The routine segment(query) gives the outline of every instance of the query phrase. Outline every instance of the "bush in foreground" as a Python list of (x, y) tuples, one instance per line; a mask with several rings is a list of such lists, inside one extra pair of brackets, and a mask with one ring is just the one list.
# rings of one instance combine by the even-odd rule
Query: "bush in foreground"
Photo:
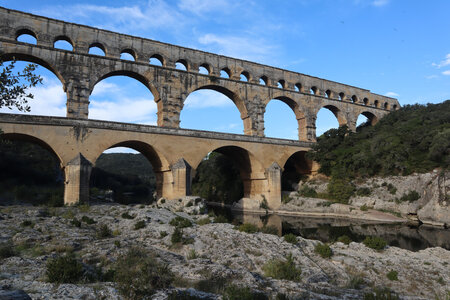
[(372, 237), (366, 237), (363, 242), (365, 246), (366, 246), (375, 250), (382, 250), (386, 247), (387, 243), (384, 239), (379, 237), (374, 236)]
[(273, 259), (268, 261), (262, 268), (266, 277), (271, 277), (277, 279), (284, 279), (294, 281), (300, 281), (301, 272), (301, 268), (296, 266), (291, 254), (289, 254), (285, 260), (279, 259)]
[(283, 237), (286, 242), (293, 244), (297, 244), (297, 236), (291, 233), (284, 235)]
[(326, 244), (318, 243), (315, 247), (315, 252), (319, 254), (322, 258), (330, 258), (332, 255), (333, 254), (331, 248)]
[(144, 298), (152, 295), (156, 290), (169, 287), (173, 279), (173, 275), (166, 264), (159, 262), (153, 254), (139, 248), (131, 248), (125, 256), (119, 258), (116, 263), (114, 277), (118, 290), (126, 299), (135, 300)]
[(269, 299), (264, 293), (260, 292), (253, 291), (248, 287), (240, 287), (235, 285), (231, 285), (227, 287), (226, 287), (223, 293), (223, 299), (226, 300), (267, 300)]
[(49, 282), (56, 283), (76, 283), (80, 281), (82, 277), (83, 271), (82, 264), (71, 255), (61, 256), (53, 259), (49, 259), (46, 265), (46, 274)]

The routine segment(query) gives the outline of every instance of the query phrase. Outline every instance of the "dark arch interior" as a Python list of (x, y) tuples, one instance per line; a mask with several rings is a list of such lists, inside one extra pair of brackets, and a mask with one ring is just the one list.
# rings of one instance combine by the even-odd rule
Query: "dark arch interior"
[(311, 173), (312, 162), (306, 159), (305, 155), (307, 151), (299, 151), (290, 156), (290, 157), (286, 162), (283, 169), (282, 176), (282, 191), (292, 191), (296, 190), (298, 183), (302, 180), (307, 178)]
[[(128, 142), (119, 143), (109, 148), (109, 150), (102, 153), (95, 163), (91, 173), (90, 181), (91, 193), (91, 198), (102, 200), (114, 201), (122, 204), (141, 203), (149, 204), (153, 202), (157, 194), (159, 194), (162, 183), (161, 178), (158, 174), (161, 169), (161, 161), (155, 150), (151, 146), (141, 142), (135, 141), (126, 141)], [(127, 152), (109, 152), (120, 149), (116, 147), (123, 147), (135, 150), (139, 153)], [(125, 149), (119, 148), (123, 151)]]
[(220, 202), (228, 204), (238, 201), (243, 197), (248, 197), (250, 193), (249, 179), (251, 170), (251, 166), (248, 152), (241, 148), (234, 146), (227, 146), (219, 148), (208, 154), (198, 166), (192, 185), (192, 194), (203, 197), (209, 201)]
[(34, 205), (62, 206), (64, 202), (63, 198), (64, 188), (64, 173), (61, 167), (60, 159), (49, 145), (43, 141), (32, 136), (20, 134), (2, 134), (0, 142), (0, 203), (5, 204), (9, 204), (30, 203)]

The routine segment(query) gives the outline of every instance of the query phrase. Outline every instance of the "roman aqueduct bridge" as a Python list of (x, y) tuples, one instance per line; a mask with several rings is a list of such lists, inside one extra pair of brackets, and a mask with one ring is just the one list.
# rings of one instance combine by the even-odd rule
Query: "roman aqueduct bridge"
[[(65, 203), (75, 203), (88, 197), (90, 171), (97, 158), (106, 149), (118, 146), (125, 146), (138, 150), (149, 159), (157, 175), (157, 190), (160, 197), (175, 198), (189, 194), (190, 181), (202, 158), (212, 151), (221, 152), (237, 162), (241, 169), (241, 176), (244, 182), (244, 196), (255, 198), (267, 197), (272, 208), (279, 207), (281, 196), (281, 177), (287, 163), (298, 172), (309, 173), (313, 171), (314, 164), (305, 160), (304, 154), (316, 140), (316, 115), (323, 106), (333, 112), (340, 124), (355, 130), (358, 116), (363, 113), (373, 125), (389, 111), (399, 109), (399, 102), (395, 99), (375, 94), (367, 90), (307, 75), (256, 63), (197, 50), (30, 14), (0, 7), (0, 57), (3, 61), (20, 60), (39, 64), (53, 72), (62, 83), (67, 97), (67, 111), (66, 118), (0, 114), (0, 127), (8, 138), (26, 139), (40, 144), (49, 149), (59, 158), (65, 173)], [(144, 84), (153, 95), (157, 106), (157, 126), (151, 126), (89, 120), (89, 97), (97, 83), (106, 78), (118, 75), (130, 76)], [(244, 135), (239, 135), (179, 129), (180, 115), (185, 100), (190, 93), (204, 89), (214, 90), (228, 96), (239, 110), (244, 127)], [(281, 100), (292, 109), (298, 122), (298, 141), (264, 138), (264, 116), (265, 108), (271, 99)], [(54, 48), (55, 43), (61, 39), (73, 46), (71, 51)], [(36, 44), (19, 42), (18, 38), (25, 34), (36, 38)], [(95, 55), (88, 53), (91, 47), (101, 48), (105, 55)], [(122, 53), (130, 54), (134, 60), (120, 59)], [(178, 63), (184, 66), (183, 71), (175, 67)], [(155, 59), (159, 61), (159, 65), (150, 64)], [(203, 67), (207, 74), (198, 72)]]

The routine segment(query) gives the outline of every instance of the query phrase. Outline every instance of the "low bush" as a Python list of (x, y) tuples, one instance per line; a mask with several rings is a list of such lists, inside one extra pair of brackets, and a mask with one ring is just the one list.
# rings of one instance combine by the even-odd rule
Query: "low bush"
[(214, 219), (214, 223), (229, 223), (229, 220), (223, 215), (218, 215), (220, 216), (216, 216)]
[(268, 225), (270, 226), (264, 226), (258, 230), (261, 232), (267, 234), (278, 235), (278, 228), (272, 225)]
[(338, 237), (337, 241), (340, 242), (344, 243), (344, 244), (348, 245), (352, 242), (351, 238), (346, 235), (345, 235)]
[(416, 201), (421, 198), (420, 197), (419, 193), (417, 191), (413, 190), (414, 191), (410, 191), (407, 193), (403, 194), (401, 198), (398, 200), (401, 202), (406, 202), (404, 201), (412, 202)]
[(76, 283), (80, 281), (82, 277), (83, 273), (83, 268), (82, 264), (71, 255), (65, 255), (67, 256), (62, 256), (52, 259), (48, 259), (46, 266), (46, 275), (49, 282), (56, 283)]
[(387, 243), (384, 239), (379, 237), (374, 236), (372, 237), (366, 237), (363, 242), (365, 246), (376, 250), (382, 250), (386, 247)]
[(268, 296), (261, 292), (253, 291), (248, 287), (241, 287), (234, 285), (228, 285), (224, 290), (223, 295), (222, 295), (224, 300), (269, 300)]
[(12, 244), (10, 243), (4, 243), (0, 244), (0, 259), (2, 259), (15, 256), (15, 252)]
[(139, 220), (141, 221), (136, 222), (134, 226), (134, 229), (137, 230), (141, 229), (146, 227), (146, 224), (144, 220)]
[(197, 220), (197, 222), (196, 223), (201, 226), (203, 225), (210, 224), (211, 222), (209, 218), (205, 218)]
[(119, 291), (126, 299), (134, 300), (143, 299), (153, 295), (156, 290), (161, 289), (168, 288), (173, 280), (173, 275), (167, 265), (162, 263), (157, 260), (154, 254), (139, 248), (131, 248), (126, 255), (119, 257), (115, 265), (114, 272), (114, 280)]
[(375, 288), (372, 292), (366, 293), (364, 295), (364, 300), (396, 300), (400, 299), (398, 295), (391, 291), (387, 288)]
[(292, 198), (288, 195), (287, 194), (283, 194), (281, 200), (282, 203), (285, 204), (289, 203), (291, 200), (292, 202)]
[(387, 274), (387, 278), (392, 281), (397, 281), (398, 279), (398, 272), (393, 270), (392, 270), (388, 273)]
[(97, 223), (96, 221), (91, 218), (87, 216), (83, 216), (81, 219), (81, 221), (89, 225), (91, 225)]
[(101, 239), (106, 238), (108, 238), (112, 236), (112, 232), (110, 228), (109, 228), (107, 224), (102, 224), (98, 227), (97, 232), (97, 238)]
[(263, 196), (263, 200), (261, 201), (260, 206), (261, 209), (265, 209), (265, 210), (269, 209), (268, 203), (266, 198)]
[(354, 194), (355, 188), (352, 183), (348, 181), (340, 178), (335, 178), (333, 177), (328, 184), (327, 188), (328, 194), (331, 199), (336, 201), (340, 203), (347, 204), (350, 198)]
[(286, 242), (293, 244), (297, 244), (297, 236), (291, 233), (284, 235), (283, 237)]
[(359, 276), (352, 276), (349, 280), (347, 284), (347, 287), (351, 289), (360, 289), (364, 284), (365, 283), (363, 278)]
[(123, 212), (125, 213), (122, 213), (121, 217), (125, 219), (133, 219), (136, 217), (132, 215), (131, 215), (127, 212)]
[(172, 219), (169, 223), (170, 225), (181, 228), (191, 227), (192, 226), (192, 222), (189, 220), (180, 216), (176, 216), (176, 217)]
[(369, 207), (368, 209), (368, 206), (365, 204), (361, 206), (360, 209), (362, 211), (368, 211)]
[(165, 231), (161, 231), (160, 234), (160, 238), (163, 238), (167, 236), (169, 234)]
[(397, 191), (397, 188), (393, 185), (390, 183), (386, 186), (390, 194), (395, 195)]
[(171, 237), (171, 240), (172, 244), (181, 243), (183, 240), (183, 230), (181, 228), (177, 227), (175, 227), (175, 229)]
[(198, 258), (198, 254), (196, 253), (195, 249), (191, 249), (188, 254), (187, 257), (188, 260), (190, 260)]
[(326, 244), (318, 243), (315, 247), (315, 252), (319, 254), (322, 258), (330, 258), (332, 255), (333, 254), (331, 248)]
[(70, 223), (74, 226), (80, 228), (81, 226), (81, 220), (80, 222), (77, 218), (73, 218)]
[(237, 228), (239, 231), (249, 233), (255, 233), (259, 231), (258, 227), (256, 225), (248, 223), (246, 223), (239, 225)]
[(316, 198), (318, 195), (315, 189), (314, 188), (307, 185), (303, 185), (297, 192), (299, 196), (314, 198)]
[(28, 220), (24, 220), (20, 225), (23, 227), (32, 227), (30, 228), (34, 227), (34, 223), (32, 221)]
[(356, 192), (357, 195), (360, 196), (369, 196), (371, 195), (371, 191), (370, 188), (366, 187), (362, 187), (364, 188), (358, 188)]
[(289, 254), (285, 260), (277, 259), (273, 259), (268, 261), (262, 268), (266, 277), (271, 277), (275, 279), (284, 279), (294, 281), (300, 281), (301, 272), (301, 268), (296, 266), (291, 254)]

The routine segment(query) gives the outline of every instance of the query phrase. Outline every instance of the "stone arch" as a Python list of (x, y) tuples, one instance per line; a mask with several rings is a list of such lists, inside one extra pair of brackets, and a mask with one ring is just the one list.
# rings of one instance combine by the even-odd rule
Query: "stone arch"
[[(241, 77), (241, 81), (245, 81), (249, 82), (253, 79), (252, 78), (249, 72), (244, 70), (245, 71), (243, 71), (240, 73)], [(246, 77), (245, 78), (245, 80), (242, 79), (242, 76)]]
[(104, 56), (107, 56), (108, 54), (107, 48), (101, 43), (97, 41), (94, 42), (92, 42), (89, 46), (89, 48), (88, 53), (90, 49), (95, 47), (100, 49), (104, 52)]
[(164, 58), (161, 54), (157, 53), (156, 53), (152, 55), (151, 55), (149, 59), (149, 63), (150, 61), (150, 60), (154, 58), (154, 59), (158, 60), (161, 64), (161, 66), (165, 66), (166, 64), (166, 62)]
[(71, 39), (65, 35), (58, 35), (60, 36), (56, 36), (53, 40), (53, 45), (55, 49), (55, 43), (59, 41), (64, 41), (68, 43), (72, 46), (72, 50), (70, 51), (73, 51), (75, 47), (74, 48), (74, 44), (72, 40), (73, 39)]
[(261, 77), (260, 75), (259, 82), (262, 85), (268, 86), (269, 84), (269, 79), (266, 75), (262, 75)]
[[(339, 124), (339, 126), (342, 126), (347, 125), (347, 119), (344, 114), (337, 106), (331, 105), (324, 105), (317, 111), (316, 116), (316, 121), (317, 119), (317, 114), (321, 108), (325, 108), (329, 110), (333, 113), (337, 120)], [(316, 126), (317, 128), (317, 125)]]
[(52, 147), (50, 142), (46, 141), (42, 138), (23, 133), (11, 132), (5, 132), (1, 135), (2, 139), (11, 140), (17, 140), (24, 141), (36, 144), (50, 152), (53, 155), (59, 160), (61, 168), (62, 167), (64, 166), (64, 162), (63, 158), (59, 153), (59, 151), (55, 151), (55, 147)]
[[(195, 88), (189, 91), (186, 96), (183, 100), (184, 101), (190, 93), (200, 90), (213, 90), (222, 94), (226, 96), (233, 101), (233, 102), (240, 112), (241, 118), (243, 120), (248, 117), (248, 113), (246, 105), (244, 100), (240, 98), (240, 97), (237, 93), (226, 88), (222, 86), (211, 84), (207, 84)], [(246, 123), (244, 121), (244, 132), (247, 128), (246, 127)]]
[(307, 159), (306, 156), (307, 151), (301, 150), (286, 156), (280, 161), (283, 167), (282, 178), (282, 191), (291, 191), (295, 190), (295, 186), (304, 176), (308, 176), (312, 173), (313, 165), (313, 161)]
[(0, 59), (4, 61), (24, 61), (37, 64), (42, 66), (49, 70), (59, 79), (65, 89), (66, 83), (66, 81), (61, 72), (52, 64), (36, 56), (31, 55), (22, 53), (14, 52), (16, 53), (5, 53), (0, 55)]
[(208, 74), (206, 75), (210, 75), (212, 72), (212, 66), (211, 68), (210, 64), (206, 63), (203, 63), (199, 65), (199, 69), (201, 67), (205, 68)]
[(300, 106), (297, 102), (290, 98), (286, 96), (275, 96), (264, 103), (264, 104), (266, 108), (270, 101), (274, 100), (278, 100), (286, 104), (292, 110), (295, 115), (298, 124), (298, 128), (299, 136), (299, 138), (305, 129), (306, 131), (305, 115), (303, 111), (301, 110)]
[(185, 71), (190, 71), (189, 64), (189, 62), (185, 59), (180, 59), (176, 61), (175, 65), (179, 63), (180, 64), (183, 66), (184, 66), (185, 70), (180, 69), (180, 70)]
[[(231, 79), (232, 77), (232, 73), (230, 69), (231, 68), (225, 67), (221, 68), (220, 71), (221, 73), (222, 71), (229, 77), (226, 79)], [(222, 76), (222, 74), (220, 74), (220, 77), (225, 78), (227, 77)]]
[(366, 117), (371, 125), (373, 126), (374, 125), (378, 122), (378, 117), (376, 115), (369, 111), (364, 111), (357, 115), (356, 121), (358, 119), (359, 115), (362, 115)]
[(236, 164), (239, 169), (241, 177), (244, 187), (244, 197), (250, 198), (255, 196), (258, 192), (258, 188), (252, 183), (252, 179), (254, 179), (256, 174), (264, 174), (264, 169), (261, 164), (251, 152), (244, 148), (238, 146), (232, 145), (228, 145), (217, 148), (211, 149), (203, 156), (198, 160), (194, 162), (195, 169), (197, 169), (204, 157), (209, 153), (213, 152), (217, 152), (222, 154), (226, 156)]
[(18, 41), (17, 40), (18, 37), (25, 34), (25, 35), (29, 35), (35, 38), (37, 43), (39, 42), (38, 37), (34, 30), (28, 27), (20, 27), (22, 28), (18, 28), (15, 33), (14, 40)]
[(134, 49), (130, 48), (126, 48), (120, 51), (120, 55), (124, 54), (128, 54), (132, 56), (135, 62), (136, 60), (137, 62), (137, 53)]

